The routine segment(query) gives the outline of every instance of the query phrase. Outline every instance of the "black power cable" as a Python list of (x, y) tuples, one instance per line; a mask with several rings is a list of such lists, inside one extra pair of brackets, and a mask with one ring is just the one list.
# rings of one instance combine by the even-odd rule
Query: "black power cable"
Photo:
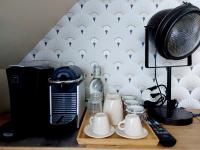
[[(159, 106), (163, 106), (167, 99), (166, 100), (166, 95), (164, 95), (161, 91), (160, 87), (162, 86), (166, 89), (165, 90), (167, 89), (166, 85), (162, 84), (158, 84), (157, 75), (157, 51), (156, 49), (154, 56), (155, 65), (154, 76), (156, 82), (156, 86), (155, 86), (148, 88), (148, 89), (152, 91), (158, 88), (159, 92), (160, 93), (153, 93), (152, 92), (151, 97), (154, 98), (158, 96), (160, 96), (156, 102), (146, 102), (145, 104), (148, 108), (148, 106), (150, 107), (154, 106), (152, 107)], [(170, 104), (174, 105), (170, 107), (175, 108), (178, 106), (178, 101), (174, 99), (175, 100), (170, 100), (174, 102)]]
[(156, 83), (156, 84), (159, 90), (159, 91), (161, 95), (161, 90), (159, 84), (158, 85), (157, 74), (157, 57), (156, 59), (157, 55), (157, 50), (156, 50), (154, 55), (155, 59), (154, 57), (155, 65), (154, 75)]

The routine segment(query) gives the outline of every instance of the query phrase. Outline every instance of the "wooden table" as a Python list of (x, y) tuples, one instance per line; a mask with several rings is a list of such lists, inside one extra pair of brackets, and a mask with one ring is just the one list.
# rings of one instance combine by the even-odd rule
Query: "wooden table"
[[(0, 150), (31, 150), (35, 149), (38, 150), (42, 149), (55, 150), (75, 150), (79, 149), (82, 150), (98, 148), (102, 150), (105, 149), (109, 150), (110, 149), (119, 149), (121, 150), (123, 148), (117, 147), (100, 147), (98, 146), (90, 148), (88, 147), (79, 146), (76, 141), (77, 132), (76, 132), (69, 137), (66, 137), (62, 139), (56, 139), (52, 140), (52, 139), (39, 138), (35, 137), (36, 138), (30, 138), (15, 142), (8, 143), (2, 142), (0, 142)], [(177, 144), (173, 147), (168, 149), (182, 149), (192, 150), (193, 149), (200, 150), (200, 118), (195, 118), (194, 117), (193, 122), (191, 125), (183, 126), (176, 126), (164, 125), (164, 126), (177, 140)], [(123, 149), (144, 149), (150, 150), (161, 149), (166, 149), (168, 148), (166, 148), (159, 145), (158, 146), (150, 147), (127, 147)], [(8, 114), (0, 117), (0, 124), (7, 121), (9, 118)], [(192, 112), (196, 113), (200, 113), (200, 110), (192, 110)]]

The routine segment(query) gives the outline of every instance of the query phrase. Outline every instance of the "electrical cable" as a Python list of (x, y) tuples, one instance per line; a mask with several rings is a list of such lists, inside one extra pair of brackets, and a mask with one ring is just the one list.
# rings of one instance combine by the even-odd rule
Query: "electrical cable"
[(159, 84), (161, 85), (150, 87), (151, 88), (147, 88), (152, 91), (153, 90), (157, 89), (159, 87), (157, 86), (162, 86), (166, 89), (168, 88), (163, 84)]
[[(155, 73), (154, 71), (155, 74), (154, 75), (157, 87), (158, 87), (160, 94), (160, 95), (164, 96), (164, 99), (158, 100), (159, 101), (162, 103), (159, 105), (156, 106), (160, 106), (164, 105), (164, 104), (167, 100), (165, 95), (163, 94), (162, 93), (160, 87), (160, 86), (164, 86), (166, 90), (168, 88), (163, 84), (159, 85), (158, 83), (157, 76), (157, 52), (159, 51), (156, 50), (154, 55), (155, 59), (154, 58), (155, 64)], [(179, 101), (175, 100), (176, 101), (174, 105), (174, 108), (177, 108), (178, 106), (178, 102)]]
[[(159, 91), (159, 93), (153, 93), (152, 92), (151, 97), (154, 98), (158, 96), (161, 96), (154, 102), (150, 102), (146, 103), (147, 105), (145, 106), (151, 105), (151, 108), (153, 105), (153, 107), (157, 106), (155, 107), (163, 106), (166, 101), (167, 101), (166, 96), (166, 95), (162, 93), (160, 88), (162, 85), (165, 89), (166, 90), (167, 90), (167, 86), (163, 84), (159, 84), (157, 78), (157, 57), (156, 59), (157, 55), (157, 51), (156, 49), (154, 56), (155, 60), (154, 58), (155, 63), (154, 78), (155, 78), (156, 86), (154, 86), (147, 89), (152, 91), (156, 89), (160, 90)], [(173, 101), (173, 103), (171, 99), (170, 101), (172, 102), (173, 106), (172, 107), (173, 109), (177, 107), (178, 106), (178, 102), (175, 98)]]
[(161, 95), (161, 90), (157, 80), (157, 57), (156, 59), (157, 55), (157, 52), (159, 51), (156, 50), (154, 55), (155, 59), (154, 58), (155, 64), (154, 76), (155, 78), (156, 84), (159, 90), (159, 91)]
[[(164, 94), (161, 93), (161, 97), (158, 99), (158, 101), (156, 102), (157, 103), (157, 106), (162, 106), (166, 102), (166, 96)], [(160, 105), (159, 103), (161, 103)], [(158, 104), (159, 104), (159, 105)]]
[(160, 103), (161, 101), (161, 104), (157, 106), (162, 106), (166, 100), (166, 96), (162, 93), (160, 87), (161, 85), (158, 84), (157, 75), (157, 50), (156, 50), (154, 55), (155, 59), (154, 57), (155, 65), (154, 76), (156, 83), (157, 87), (159, 90), (160, 95), (161, 97), (157, 100), (156, 105)]

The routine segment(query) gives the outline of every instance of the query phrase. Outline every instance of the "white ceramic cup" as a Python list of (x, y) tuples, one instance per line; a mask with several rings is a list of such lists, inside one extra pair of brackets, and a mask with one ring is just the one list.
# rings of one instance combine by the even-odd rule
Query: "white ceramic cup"
[(143, 106), (137, 105), (127, 105), (126, 111), (129, 113), (136, 114), (143, 114), (145, 111)]
[(100, 112), (101, 113), (96, 113), (94, 116), (90, 117), (89, 123), (93, 132), (94, 133), (98, 135), (105, 135), (109, 133), (110, 133), (111, 127), (108, 117), (106, 113)]
[[(143, 127), (141, 123), (141, 121), (138, 115), (133, 114), (130, 114), (126, 115), (125, 119), (118, 124), (118, 129), (124, 131), (125, 134), (129, 136), (138, 136), (142, 135), (143, 131)], [(123, 124), (123, 128), (122, 126)]]
[(125, 100), (124, 103), (126, 106), (135, 105), (139, 105), (140, 104), (139, 101), (133, 99), (131, 100)]
[(112, 125), (116, 125), (121, 121), (123, 120), (123, 105), (121, 99), (121, 98), (118, 94), (114, 93), (110, 93), (106, 95), (104, 103), (103, 112), (107, 113), (111, 122)]

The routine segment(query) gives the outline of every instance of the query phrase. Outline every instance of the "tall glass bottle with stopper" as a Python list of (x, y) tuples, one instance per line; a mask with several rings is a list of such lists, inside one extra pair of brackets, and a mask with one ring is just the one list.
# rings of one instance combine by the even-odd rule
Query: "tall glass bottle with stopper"
[(90, 116), (91, 114), (91, 116), (95, 114), (95, 113), (102, 112), (103, 102), (104, 92), (103, 83), (101, 79), (101, 67), (99, 65), (95, 65), (93, 68), (93, 78), (90, 83), (89, 87), (89, 91), (90, 97), (88, 100), (88, 112)]
[(103, 103), (104, 93), (104, 88), (103, 83), (101, 79), (101, 67), (98, 65), (94, 65), (93, 70), (93, 78), (90, 83), (89, 89), (90, 95), (100, 95), (100, 99), (102, 100)]

